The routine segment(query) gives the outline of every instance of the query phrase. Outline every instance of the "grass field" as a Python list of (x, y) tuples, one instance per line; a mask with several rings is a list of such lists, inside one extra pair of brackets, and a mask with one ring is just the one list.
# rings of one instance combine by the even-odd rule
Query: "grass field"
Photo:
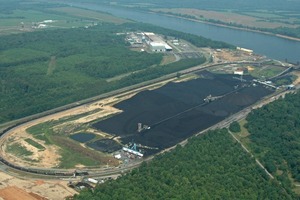
[(129, 21), (127, 20), (115, 17), (114, 16), (109, 14), (92, 11), (78, 8), (68, 7), (60, 7), (58, 8), (50, 9), (52, 10), (60, 12), (63, 14), (65, 14), (74, 17), (78, 17), (86, 19), (91, 19), (96, 20), (102, 22), (107, 22), (119, 24), (124, 23)]
[(174, 8), (170, 9), (153, 9), (153, 11), (166, 13), (189, 18), (201, 20), (205, 21), (220, 22), (235, 26), (240, 26), (256, 28), (272, 28), (270, 29), (281, 27), (295, 28), (298, 27), (297, 25), (287, 24), (286, 21), (293, 22), (297, 22), (297, 18), (293, 17), (289, 17), (288, 15), (281, 15), (265, 11), (241, 12), (234, 12), (225, 10), (223, 11), (211, 11), (203, 10), (188, 8)]
[(29, 138), (26, 138), (25, 141), (29, 144), (33, 146), (42, 151), (43, 150), (45, 150), (45, 147), (39, 143)]
[(15, 143), (11, 144), (9, 147), (8, 145), (7, 152), (8, 152), (16, 156), (21, 157), (29, 156), (33, 154), (31, 151), (29, 151), (21, 145), (18, 143)]
[[(78, 8), (68, 7), (57, 7), (53, 8), (39, 10), (37, 7), (32, 10), (22, 10), (18, 9), (9, 14), (0, 13), (0, 35), (7, 35), (7, 34), (24, 32), (36, 30), (39, 24), (45, 24), (46, 28), (64, 28), (85, 27), (94, 25), (98, 23), (107, 22), (112, 23), (121, 24), (129, 21), (127, 20), (115, 17), (109, 14), (93, 11)], [(44, 20), (52, 20), (51, 24), (48, 22)]]
[(271, 66), (255, 67), (254, 66), (254, 70), (249, 72), (249, 74), (253, 76), (253, 77), (260, 78), (270, 78), (278, 74), (283, 71), (285, 70), (281, 67), (272, 66), (270, 65)]

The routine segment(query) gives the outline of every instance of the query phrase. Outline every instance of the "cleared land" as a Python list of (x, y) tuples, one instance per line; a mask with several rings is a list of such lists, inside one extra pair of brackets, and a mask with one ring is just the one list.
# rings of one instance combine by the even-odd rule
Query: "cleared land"
[[(251, 16), (250, 15), (249, 13), (241, 14), (227, 11), (229, 12), (223, 11), (225, 12), (209, 11), (196, 9), (186, 8), (173, 8), (171, 9), (154, 9), (154, 11), (159, 12), (161, 12), (169, 14), (173, 14), (184, 17), (191, 17), (195, 19), (207, 21), (211, 20), (227, 23), (225, 24), (240, 25), (257, 28), (275, 28), (282, 27), (297, 28), (298, 26), (299, 25), (295, 25), (284, 23), (285, 22), (266, 20), (271, 17), (271, 16), (267, 14), (263, 15), (259, 15), (256, 13)], [(265, 17), (265, 20), (261, 19), (261, 17)], [(273, 14), (272, 17), (274, 17)]]
[[(105, 22), (119, 24), (129, 22), (129, 20), (118, 18), (106, 13), (96, 12), (88, 10), (78, 8), (68, 7), (61, 7), (44, 9), (42, 12), (40, 8), (33, 7), (31, 11), (18, 9), (8, 14), (0, 14), (1, 19), (0, 24), (0, 35), (4, 35), (12, 33), (18, 33), (38, 30), (41, 29), (66, 28), (83, 27), (87, 27), (92, 26), (96, 24)], [(46, 26), (38, 26), (43, 23)]]
[(47, 180), (33, 179), (27, 178), (25, 179), (16, 177), (0, 171), (0, 199), (2, 198), (5, 200), (36, 200), (53, 199), (57, 200), (64, 199), (69, 196), (75, 195), (76, 191), (68, 187), (66, 181), (58, 180)]

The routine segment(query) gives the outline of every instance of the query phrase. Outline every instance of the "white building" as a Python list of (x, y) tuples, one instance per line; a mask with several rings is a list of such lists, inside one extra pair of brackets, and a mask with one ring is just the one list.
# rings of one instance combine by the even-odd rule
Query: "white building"
[(155, 52), (164, 52), (165, 50), (165, 45), (163, 43), (159, 42), (151, 42), (150, 45), (151, 50)]

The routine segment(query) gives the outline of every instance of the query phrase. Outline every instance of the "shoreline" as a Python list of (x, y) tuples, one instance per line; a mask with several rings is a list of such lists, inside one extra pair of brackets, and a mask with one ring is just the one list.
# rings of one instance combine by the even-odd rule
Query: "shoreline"
[(237, 27), (224, 24), (215, 23), (201, 20), (197, 19), (193, 19), (185, 17), (175, 15), (164, 13), (153, 11), (148, 11), (151, 13), (161, 14), (169, 17), (173, 17), (187, 20), (200, 23), (208, 24), (217, 26), (222, 27), (233, 29), (246, 31), (251, 32), (259, 33), (273, 36), (277, 37), (294, 41), (296, 41), (300, 42), (300, 38), (293, 37), (285, 35), (279, 34), (263, 31), (246, 28), (241, 27)]

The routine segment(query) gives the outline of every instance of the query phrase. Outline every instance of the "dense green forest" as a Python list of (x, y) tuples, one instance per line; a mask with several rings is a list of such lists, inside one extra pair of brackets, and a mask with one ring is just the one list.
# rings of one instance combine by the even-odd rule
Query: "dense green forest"
[[(68, 29), (60, 29), (44, 30), (20, 34), (14, 34), (0, 37), (0, 123), (37, 113), (56, 107), (114, 90), (120, 88), (145, 81), (200, 64), (205, 62), (205, 58), (191, 59), (182, 60), (178, 62), (165, 65), (160, 65), (163, 55), (161, 54), (152, 54), (144, 52), (138, 52), (129, 50), (128, 45), (124, 39), (125, 35), (115, 35), (119, 32), (138, 31), (149, 31), (181, 38), (194, 43), (198, 47), (209, 46), (214, 48), (227, 47), (234, 47), (222, 42), (218, 42), (188, 34), (178, 32), (145, 24), (131, 23), (117, 25), (106, 23), (100, 25), (88, 28)], [(108, 79), (125, 74), (127, 75), (113, 81), (107, 81)]]
[(88, 190), (83, 191), (74, 198), (79, 200), (110, 199), (116, 200), (121, 199), (142, 199), (146, 200), (161, 199), (242, 199), (293, 199), (293, 195), (287, 192), (277, 183), (270, 179), (262, 169), (258, 167), (254, 159), (249, 156), (241, 147), (239, 143), (235, 142), (226, 129), (212, 131), (201, 136), (190, 139), (189, 143), (185, 147), (177, 146), (175, 150), (158, 156), (152, 161), (148, 163), (143, 163), (141, 167), (134, 170), (130, 173), (119, 178), (115, 181), (109, 181), (96, 187), (94, 191)]
[(300, 93), (295, 94), (288, 94), (284, 99), (280, 99), (261, 108), (253, 111), (247, 118), (248, 123), (246, 127), (250, 133), (249, 137), (250, 141), (249, 145), (253, 151), (267, 168), (270, 173), (271, 173), (287, 187), (291, 187), (291, 183), (288, 177), (291, 175), (293, 179), (299, 182), (300, 180), (300, 159), (299, 161), (300, 150)]

